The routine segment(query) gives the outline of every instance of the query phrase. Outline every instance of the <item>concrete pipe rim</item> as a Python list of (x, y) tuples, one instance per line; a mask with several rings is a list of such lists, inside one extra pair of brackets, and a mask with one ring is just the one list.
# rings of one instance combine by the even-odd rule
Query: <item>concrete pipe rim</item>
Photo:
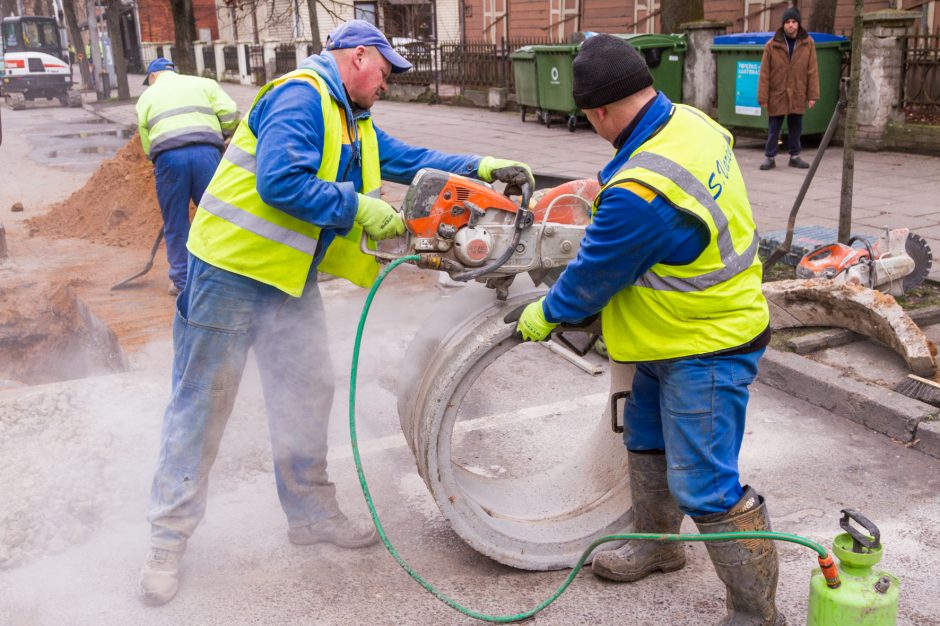
[[(560, 569), (573, 566), (589, 543), (600, 536), (621, 531), (632, 521), (625, 450), (621, 467), (616, 460), (601, 462), (616, 467), (616, 471), (599, 472), (597, 465), (585, 464), (582, 456), (574, 454), (562, 465), (538, 479), (527, 476), (511, 480), (497, 480), (474, 473), (452, 460), (452, 442), (462, 402), (486, 369), (522, 342), (513, 337), (513, 326), (501, 320), (507, 312), (542, 295), (544, 290), (529, 290), (512, 297), (504, 303), (493, 302), (467, 316), (464, 322), (446, 332), (425, 370), (411, 409), (420, 417), (405, 427), (406, 418), (401, 416), (407, 440), (415, 455), (420, 473), (442, 513), (454, 529), (471, 547), (501, 563), (522, 569), (537, 570)], [(544, 495), (548, 503), (544, 511), (517, 516), (528, 491)], [(598, 414), (598, 427), (583, 443), (584, 448), (592, 447), (592, 437), (613, 436), (609, 431), (602, 436), (602, 416)], [(555, 490), (560, 476), (576, 486), (582, 484), (590, 486), (582, 492), (576, 488)], [(599, 490), (595, 485), (600, 475), (609, 477)], [(455, 365), (455, 354), (460, 358), (460, 365)], [(430, 419), (420, 419), (430, 413), (435, 415)]]

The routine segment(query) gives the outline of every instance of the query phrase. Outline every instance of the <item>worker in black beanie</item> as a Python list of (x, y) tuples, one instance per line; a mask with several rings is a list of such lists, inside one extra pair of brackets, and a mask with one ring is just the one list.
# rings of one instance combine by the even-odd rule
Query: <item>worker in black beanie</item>
[[(602, 188), (577, 256), (544, 297), (524, 307), (515, 329), (524, 341), (545, 340), (559, 322), (580, 322), (599, 313), (610, 360), (611, 393), (631, 391), (623, 412), (624, 436), (633, 504), (633, 532), (678, 533), (684, 516), (689, 514), (703, 532), (769, 529), (771, 524), (763, 496), (739, 481), (738, 458), (745, 427), (748, 391), (770, 337), (768, 307), (761, 290), (762, 268), (758, 258), (756, 229), (740, 169), (732, 152), (732, 135), (700, 110), (673, 102), (653, 88), (651, 75), (642, 57), (623, 38), (601, 34), (585, 40), (573, 64), (573, 98), (598, 133), (618, 150), (599, 175)], [(726, 586), (728, 615), (724, 624), (779, 625), (786, 622), (775, 606), (778, 563), (773, 541), (751, 540), (706, 543), (718, 576)], [(654, 572), (678, 571), (687, 563), (682, 543), (629, 542), (620, 549), (601, 551), (593, 558), (593, 573), (608, 579), (632, 583)]]

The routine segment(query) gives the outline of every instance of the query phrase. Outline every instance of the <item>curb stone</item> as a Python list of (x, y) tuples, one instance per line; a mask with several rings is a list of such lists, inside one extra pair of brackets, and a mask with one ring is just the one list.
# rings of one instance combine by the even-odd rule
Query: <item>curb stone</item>
[(940, 409), (885, 388), (853, 379), (835, 368), (792, 353), (769, 348), (761, 361), (758, 381), (849, 419), (904, 443), (914, 442), (916, 432), (921, 439), (914, 447), (924, 453), (940, 458), (940, 422), (936, 421), (940, 414)]
[(940, 422), (935, 419), (930, 421), (924, 421), (919, 424), (916, 431), (916, 442), (913, 447), (918, 450), (924, 453), (934, 457), (940, 458)]

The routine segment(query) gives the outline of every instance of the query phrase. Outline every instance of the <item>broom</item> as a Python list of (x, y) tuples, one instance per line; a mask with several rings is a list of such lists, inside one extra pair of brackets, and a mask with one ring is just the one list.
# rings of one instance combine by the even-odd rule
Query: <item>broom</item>
[(911, 374), (894, 387), (893, 390), (908, 397), (930, 404), (936, 407), (940, 408), (940, 383)]

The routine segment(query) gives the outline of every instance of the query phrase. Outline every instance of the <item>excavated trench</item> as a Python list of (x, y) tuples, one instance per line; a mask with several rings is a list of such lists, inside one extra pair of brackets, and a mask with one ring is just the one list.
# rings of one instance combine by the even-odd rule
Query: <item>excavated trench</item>
[(633, 519), (622, 436), (613, 432), (605, 409), (609, 391), (608, 376), (590, 376), (538, 344), (523, 344), (512, 335), (513, 326), (502, 321), (507, 312), (542, 295), (531, 287), (517, 290), (505, 303), (496, 302), (493, 291), (472, 285), (438, 308), (409, 347), (399, 381), (398, 406), (403, 432), (414, 454), (419, 473), (451, 527), (474, 549), (504, 564), (528, 570), (551, 570), (573, 566), (589, 543), (600, 536), (623, 530)]

